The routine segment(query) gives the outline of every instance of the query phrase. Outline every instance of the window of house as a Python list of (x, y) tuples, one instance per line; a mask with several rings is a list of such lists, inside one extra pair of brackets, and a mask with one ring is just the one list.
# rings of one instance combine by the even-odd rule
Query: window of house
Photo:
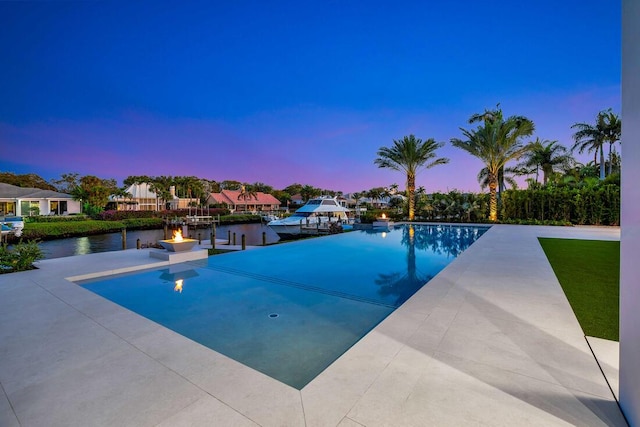
[(40, 215), (40, 205), (39, 201), (21, 201), (20, 203), (21, 211), (21, 215), (24, 216), (35, 216)]
[(15, 215), (16, 213), (16, 209), (15, 202), (0, 202), (0, 216)]
[(51, 214), (62, 215), (66, 213), (67, 211), (67, 201), (50, 201), (50, 212)]

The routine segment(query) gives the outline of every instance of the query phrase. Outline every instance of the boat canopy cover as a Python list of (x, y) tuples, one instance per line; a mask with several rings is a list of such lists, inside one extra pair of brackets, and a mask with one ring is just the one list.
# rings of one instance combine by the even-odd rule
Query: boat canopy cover
[(340, 212), (345, 213), (350, 212), (350, 210), (340, 205), (335, 198), (317, 198), (310, 200), (303, 206), (296, 211), (296, 213), (306, 213), (304, 212), (312, 213), (310, 212), (319, 213)]

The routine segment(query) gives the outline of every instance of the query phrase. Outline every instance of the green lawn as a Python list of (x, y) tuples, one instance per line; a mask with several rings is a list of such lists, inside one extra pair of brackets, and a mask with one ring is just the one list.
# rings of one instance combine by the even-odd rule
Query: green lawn
[(540, 238), (540, 243), (557, 277), (585, 335), (617, 341), (619, 332), (619, 319), (618, 312), (620, 296), (620, 242), (597, 240), (547, 239)]
[(619, 287), (620, 241), (604, 241), (540, 238), (539, 240), (585, 334), (584, 335), (619, 341)]

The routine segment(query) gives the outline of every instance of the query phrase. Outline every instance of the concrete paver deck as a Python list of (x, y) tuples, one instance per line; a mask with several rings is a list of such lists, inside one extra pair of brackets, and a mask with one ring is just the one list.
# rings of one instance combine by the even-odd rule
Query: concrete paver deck
[[(131, 250), (40, 261), (38, 270), (0, 276), (0, 426), (166, 425), (275, 426), (376, 426), (542, 425), (621, 426), (627, 425), (536, 237), (619, 239), (619, 228), (508, 226), (499, 225), (490, 230), (415, 295), (300, 391), (285, 385), (102, 298), (65, 279), (105, 271), (111, 273), (167, 265), (150, 258), (147, 250)], [(605, 368), (615, 376), (615, 366)]]

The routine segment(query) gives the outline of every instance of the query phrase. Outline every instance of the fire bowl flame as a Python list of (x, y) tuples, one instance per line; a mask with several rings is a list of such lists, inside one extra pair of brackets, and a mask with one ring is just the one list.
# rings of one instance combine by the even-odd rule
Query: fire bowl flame
[(173, 252), (179, 252), (191, 250), (198, 241), (194, 239), (188, 239), (183, 238), (180, 230), (173, 231), (173, 238), (165, 240), (159, 240), (158, 242), (162, 247), (168, 251)]
[(393, 223), (384, 213), (380, 217), (376, 218), (372, 225), (374, 228), (377, 227), (386, 227), (386, 228), (390, 227)]

